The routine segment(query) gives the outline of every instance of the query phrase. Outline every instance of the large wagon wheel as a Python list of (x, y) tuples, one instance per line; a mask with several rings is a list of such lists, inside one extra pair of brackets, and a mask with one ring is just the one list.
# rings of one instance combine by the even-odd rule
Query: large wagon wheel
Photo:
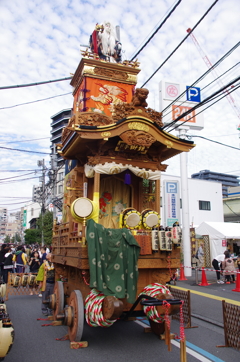
[(82, 337), (84, 324), (84, 304), (82, 294), (79, 290), (74, 290), (71, 294), (69, 300), (69, 313), (71, 308), (72, 314), (71, 323), (68, 324), (68, 332), (69, 338), (71, 342), (74, 341), (80, 342)]
[[(63, 284), (61, 281), (57, 281), (54, 286), (54, 291), (52, 296), (50, 296), (54, 299), (53, 302), (53, 310), (54, 320), (58, 319), (57, 318), (57, 317), (64, 308), (64, 291)], [(50, 299), (51, 301), (51, 298)]]

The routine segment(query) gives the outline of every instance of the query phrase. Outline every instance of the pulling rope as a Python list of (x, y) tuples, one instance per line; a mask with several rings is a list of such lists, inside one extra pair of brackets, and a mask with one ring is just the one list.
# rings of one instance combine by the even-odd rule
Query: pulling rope
[[(165, 322), (166, 323), (169, 330), (170, 332), (170, 326), (171, 322), (169, 312), (171, 305), (167, 300), (164, 300), (162, 305), (164, 309), (164, 315), (160, 315), (157, 310), (155, 306), (144, 306), (143, 309), (148, 318), (157, 323), (161, 323)], [(144, 294), (153, 297), (161, 293), (164, 294), (171, 296), (173, 298), (171, 293), (167, 287), (161, 284), (157, 283), (153, 283), (145, 287), (141, 293), (140, 294)], [(180, 337), (176, 336), (175, 338), (181, 340), (179, 341), (184, 341), (185, 339), (184, 323), (183, 310), (183, 305), (184, 301), (181, 301), (180, 310)]]
[[(157, 283), (153, 283), (145, 287), (141, 293), (138, 295), (144, 294), (149, 296), (154, 297), (160, 293), (172, 296), (172, 295), (168, 288), (161, 284)], [(157, 323), (163, 323), (165, 320), (164, 316), (159, 314), (155, 306), (144, 306), (143, 309), (148, 318)]]
[(105, 295), (95, 289), (92, 289), (87, 297), (85, 301), (85, 314), (86, 320), (89, 325), (93, 327), (97, 327), (99, 326), (104, 327), (108, 327), (112, 325), (116, 320), (109, 320), (104, 318), (102, 311), (102, 303), (105, 297)]

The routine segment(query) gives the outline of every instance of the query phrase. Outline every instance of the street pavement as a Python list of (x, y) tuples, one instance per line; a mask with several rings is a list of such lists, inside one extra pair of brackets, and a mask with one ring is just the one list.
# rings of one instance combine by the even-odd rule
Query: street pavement
[[(41, 315), (41, 299), (37, 296), (15, 296), (9, 295), (9, 299), (6, 303), (10, 317), (14, 325), (15, 331), (15, 340), (11, 351), (5, 358), (5, 362), (41, 362), (45, 360), (55, 362), (77, 361), (88, 362), (93, 361), (106, 362), (110, 361), (119, 362), (123, 360), (132, 362), (161, 361), (173, 362), (180, 361), (179, 341), (172, 341), (172, 351), (169, 352), (165, 342), (152, 333), (143, 333), (148, 321), (117, 321), (111, 328), (91, 327), (85, 324), (82, 340), (89, 343), (88, 347), (75, 350), (70, 348), (70, 341), (56, 341), (67, 334), (67, 326), (41, 326), (52, 322), (47, 320), (36, 320), (45, 317)], [(216, 274), (211, 271), (205, 273), (210, 286), (200, 286), (196, 284), (195, 271), (186, 281), (177, 281), (174, 287), (186, 290), (191, 290), (191, 302), (192, 324), (195, 328), (185, 329), (187, 344), (187, 362), (199, 361), (204, 362), (212, 361), (217, 362), (230, 362), (240, 360), (240, 351), (230, 348), (221, 348), (216, 346), (225, 344), (223, 325), (222, 299), (231, 300), (240, 306), (240, 293), (231, 291), (236, 285), (216, 284)], [(174, 320), (171, 324), (171, 332), (179, 334), (179, 322)], [(201, 272), (199, 272), (199, 282), (201, 282)]]

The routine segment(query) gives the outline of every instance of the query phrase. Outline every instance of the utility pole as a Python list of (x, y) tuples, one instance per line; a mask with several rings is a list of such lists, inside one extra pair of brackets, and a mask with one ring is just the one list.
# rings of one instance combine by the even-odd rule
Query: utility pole
[(45, 203), (46, 195), (45, 181), (46, 173), (45, 160), (43, 159), (44, 160), (39, 160), (37, 164), (39, 166), (37, 167), (42, 167), (42, 171), (41, 182), (42, 182), (41, 193), (40, 198), (41, 196), (41, 222), (42, 226), (41, 239), (41, 245), (44, 246), (44, 242), (43, 227), (43, 217), (45, 213)]
[(57, 183), (57, 157), (56, 148), (56, 144), (54, 144), (53, 151), (53, 152), (51, 155), (51, 160), (50, 162), (51, 166), (51, 170), (49, 171), (49, 175), (50, 181), (52, 184), (52, 194), (53, 212), (53, 220), (57, 219), (56, 218), (57, 210), (55, 203), (56, 196), (57, 192), (56, 193)]
[[(182, 210), (182, 247), (184, 262), (184, 266), (188, 268), (185, 269), (185, 276), (192, 276), (191, 265), (191, 253), (190, 236), (189, 213), (189, 209), (188, 186), (187, 163), (187, 153), (183, 151), (180, 155), (181, 182)], [(186, 139), (186, 135), (189, 128), (188, 126), (181, 126), (177, 129), (179, 129), (179, 138)]]

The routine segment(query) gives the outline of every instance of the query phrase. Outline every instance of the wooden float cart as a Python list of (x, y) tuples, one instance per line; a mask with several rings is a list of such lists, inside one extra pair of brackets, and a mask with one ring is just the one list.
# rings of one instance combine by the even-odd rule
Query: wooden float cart
[[(179, 240), (164, 246), (153, 240), (154, 234), (158, 238), (160, 227), (160, 173), (166, 170), (167, 165), (161, 163), (182, 152), (189, 152), (194, 146), (192, 142), (175, 137), (163, 131), (161, 113), (146, 107), (147, 89), (134, 90), (137, 80), (137, 75), (140, 70), (137, 62), (128, 62), (124, 64), (116, 64), (85, 57), (80, 62), (71, 82), (74, 97), (73, 114), (62, 134), (62, 143), (58, 145), (58, 151), (65, 160), (68, 171), (65, 177), (63, 219), (60, 224), (54, 223), (52, 248), (53, 260), (55, 264), (56, 280), (53, 294), (50, 298), (50, 308), (54, 309), (54, 320), (62, 320), (68, 327), (70, 341), (81, 341), (84, 319), (84, 303), (92, 289), (88, 250), (91, 241), (86, 233), (86, 224), (92, 219), (106, 228), (117, 229), (128, 228), (141, 248), (137, 263), (138, 277), (136, 288), (136, 299), (146, 286), (156, 283), (164, 285), (170, 280), (176, 269), (180, 267), (180, 249)], [(143, 309), (140, 299), (135, 303), (129, 303), (126, 297), (118, 298), (113, 295), (106, 295), (102, 303), (102, 312), (105, 319), (109, 320), (141, 314)], [(170, 314), (178, 312), (181, 303), (174, 304), (169, 310)], [(164, 313), (164, 308), (156, 303), (160, 314)], [(166, 298), (160, 292), (154, 300)], [(120, 91), (122, 98), (117, 97)], [(109, 98), (112, 102), (109, 106)]]

